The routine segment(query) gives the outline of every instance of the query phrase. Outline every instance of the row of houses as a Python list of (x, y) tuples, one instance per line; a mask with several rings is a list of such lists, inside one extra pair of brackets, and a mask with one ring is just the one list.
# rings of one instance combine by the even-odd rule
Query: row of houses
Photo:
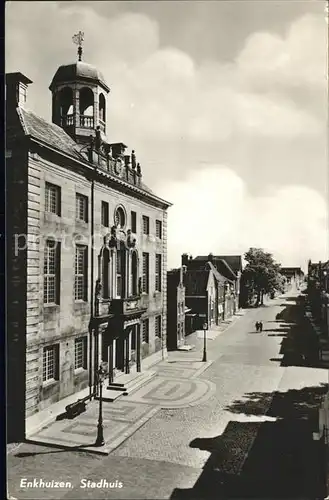
[(145, 184), (141, 165), (137, 160), (135, 151), (128, 152), (125, 143), (108, 141), (107, 98), (110, 90), (101, 72), (93, 66), (82, 61), (82, 50), (79, 46), (79, 60), (71, 64), (64, 64), (57, 69), (49, 87), (51, 94), (51, 123), (36, 114), (28, 108), (28, 88), (33, 82), (20, 72), (6, 74), (6, 174), (7, 334), (6, 357), (8, 440), (25, 439), (30, 429), (42, 426), (59, 402), (74, 402), (82, 396), (92, 398), (97, 390), (97, 369), (101, 365), (106, 369), (108, 388), (121, 376), (138, 374), (154, 363), (166, 358), (168, 349), (176, 349), (185, 342), (185, 336), (207, 322), (211, 326), (233, 315), (239, 306), (241, 258), (209, 255), (193, 258), (184, 253), (180, 268), (167, 272), (167, 212), (171, 203), (159, 197)]
[[(313, 327), (318, 338), (320, 359), (324, 365), (323, 367), (328, 366), (329, 354), (329, 261), (323, 262), (312, 262), (310, 259), (308, 263), (307, 284), (307, 296)], [(321, 467), (319, 472), (322, 479), (323, 477), (326, 487), (326, 491), (324, 495), (328, 499), (329, 485), (329, 389), (322, 399), (318, 414), (318, 432), (313, 433), (313, 438), (319, 441), (320, 447)], [(328, 371), (328, 382), (329, 380), (329, 369)]]
[(211, 255), (193, 257), (187, 254), (182, 254), (181, 267), (167, 272), (167, 325), (168, 329), (167, 338), (167, 345), (170, 350), (176, 349), (185, 344), (185, 336), (196, 330), (202, 330), (204, 322), (210, 328), (233, 316), (240, 306), (240, 283), (242, 268), (242, 256), (217, 256)]
[(312, 315), (321, 328), (323, 333), (329, 338), (329, 261), (313, 263), (310, 259), (308, 263), (307, 288), (308, 299), (312, 310)]

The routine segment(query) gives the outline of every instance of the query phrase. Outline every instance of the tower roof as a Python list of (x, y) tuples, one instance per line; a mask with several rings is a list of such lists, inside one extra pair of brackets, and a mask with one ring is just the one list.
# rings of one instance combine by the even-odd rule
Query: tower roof
[(84, 81), (88, 83), (94, 82), (99, 84), (106, 92), (110, 91), (109, 87), (106, 85), (104, 77), (100, 71), (95, 67), (85, 62), (79, 61), (71, 64), (65, 65), (60, 66), (57, 70), (50, 85), (49, 89), (52, 91), (56, 85), (63, 83), (68, 83), (73, 82), (77, 80)]

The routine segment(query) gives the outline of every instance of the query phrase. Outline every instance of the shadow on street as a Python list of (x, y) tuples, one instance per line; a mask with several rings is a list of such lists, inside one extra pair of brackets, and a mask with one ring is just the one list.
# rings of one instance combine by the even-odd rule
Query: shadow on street
[[(321, 385), (283, 392), (276, 391), (269, 393), (256, 392), (248, 393), (240, 400), (235, 400), (225, 410), (234, 414), (263, 417), (262, 421), (230, 421), (223, 434), (212, 438), (197, 437), (190, 443), (190, 447), (208, 451), (210, 456), (193, 488), (187, 489), (174, 489), (170, 499), (234, 498), (293, 499), (322, 499), (326, 497), (325, 442), (313, 440), (313, 432), (318, 432), (318, 412), (323, 396), (328, 388), (326, 383)], [(317, 339), (308, 321), (304, 316), (304, 296), (286, 298), (289, 304), (280, 304), (285, 307), (276, 317), (275, 321), (264, 322), (263, 332), (250, 332), (259, 335), (276, 336), (282, 338), (278, 358), (272, 361), (279, 361), (282, 366), (294, 366), (321, 367)]]
[(326, 385), (283, 392), (246, 394), (243, 400), (234, 401), (226, 410), (235, 413), (241, 413), (249, 415), (264, 415), (274, 417), (272, 421), (252, 422), (229, 422), (223, 434), (212, 438), (196, 438), (190, 443), (190, 447), (210, 451), (210, 456), (193, 488), (185, 490), (175, 488), (170, 499), (233, 498), (270, 498), (313, 499), (326, 497), (324, 462), (324, 444), (318, 441), (313, 441), (312, 433), (317, 430), (317, 411), (322, 396), (326, 390)]

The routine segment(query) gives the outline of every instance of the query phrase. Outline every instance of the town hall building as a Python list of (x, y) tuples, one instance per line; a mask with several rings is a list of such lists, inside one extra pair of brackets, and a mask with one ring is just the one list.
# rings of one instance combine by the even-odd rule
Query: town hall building
[(27, 93), (31, 80), (20, 72), (6, 74), (6, 115), (7, 235), (7, 370), (8, 440), (25, 438), (29, 420), (66, 397), (80, 394), (84, 389), (92, 397), (96, 389), (96, 371), (101, 363), (106, 367), (108, 387), (121, 375), (136, 372), (167, 356), (166, 341), (167, 210), (171, 204), (153, 193), (144, 183), (142, 169), (134, 151), (128, 153), (125, 143), (111, 143), (108, 139), (107, 100), (110, 90), (100, 70), (81, 60), (83, 48), (79, 47), (79, 61), (58, 67), (50, 85), (52, 100), (52, 123), (47, 122), (27, 108)]

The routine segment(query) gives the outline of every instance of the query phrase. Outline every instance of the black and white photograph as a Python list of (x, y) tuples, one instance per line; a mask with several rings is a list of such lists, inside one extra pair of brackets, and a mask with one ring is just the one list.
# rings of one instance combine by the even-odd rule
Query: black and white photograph
[(6, 487), (9, 500), (41, 499), (58, 500), (119, 499), (194, 500), (226, 498), (316, 500), (329, 499), (329, 213), (328, 108), (329, 0), (196, 0), (10, 1), (5, 4), (5, 281)]

